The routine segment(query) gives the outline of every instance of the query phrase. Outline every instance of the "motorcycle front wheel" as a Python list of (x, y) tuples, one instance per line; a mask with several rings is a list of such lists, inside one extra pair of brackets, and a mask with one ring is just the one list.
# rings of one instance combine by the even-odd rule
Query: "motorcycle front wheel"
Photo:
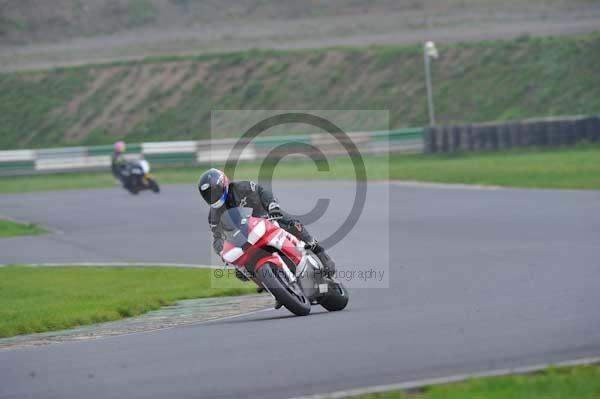
[(139, 192), (139, 190), (135, 184), (136, 183), (130, 182), (126, 185), (126, 189), (133, 195), (137, 195)]
[(275, 265), (271, 263), (266, 263), (257, 271), (257, 276), (260, 281), (276, 299), (281, 304), (291, 312), (296, 315), (300, 316), (304, 316), (309, 314), (311, 310), (311, 304), (297, 282), (289, 283), (280, 269)]

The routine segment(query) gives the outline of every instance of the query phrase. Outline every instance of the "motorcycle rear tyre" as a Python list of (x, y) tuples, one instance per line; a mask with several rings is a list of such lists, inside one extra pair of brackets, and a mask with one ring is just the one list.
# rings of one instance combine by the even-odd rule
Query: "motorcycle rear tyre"
[(349, 299), (348, 292), (342, 283), (333, 283), (332, 281), (329, 285), (330, 294), (321, 300), (320, 305), (324, 308), (329, 311), (338, 311), (342, 310), (347, 306)]

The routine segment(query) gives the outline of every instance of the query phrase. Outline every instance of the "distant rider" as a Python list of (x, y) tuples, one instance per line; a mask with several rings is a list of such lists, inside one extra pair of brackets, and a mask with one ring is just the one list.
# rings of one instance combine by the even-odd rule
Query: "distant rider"
[(119, 141), (113, 144), (113, 153), (111, 161), (111, 167), (112, 173), (116, 179), (122, 182), (122, 172), (127, 166), (127, 162), (125, 159), (124, 154), (126, 150), (126, 145), (124, 141)]
[[(221, 171), (213, 168), (208, 170), (201, 175), (198, 185), (199, 193), (211, 208), (208, 217), (209, 225), (213, 235), (213, 248), (219, 256), (222, 250), (225, 237), (220, 221), (221, 216), (226, 209), (237, 207), (248, 207), (253, 209), (253, 217), (267, 217), (277, 220), (281, 228), (308, 244), (310, 248), (321, 261), (324, 267), (324, 273), (331, 276), (335, 273), (335, 263), (326, 253), (323, 247), (313, 238), (300, 221), (292, 219), (289, 215), (282, 211), (278, 202), (271, 191), (251, 181), (241, 181), (229, 182), (227, 176)], [(241, 273), (235, 273), (241, 279), (245, 279)]]

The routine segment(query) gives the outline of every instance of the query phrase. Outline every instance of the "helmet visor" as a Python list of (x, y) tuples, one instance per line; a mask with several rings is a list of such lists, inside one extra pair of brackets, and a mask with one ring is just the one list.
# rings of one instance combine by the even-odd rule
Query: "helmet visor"
[(206, 202), (212, 206), (218, 205), (219, 207), (223, 203), (219, 204), (220, 201), (224, 202), (225, 198), (225, 192), (223, 186), (211, 186), (204, 190), (201, 190), (201, 194), (203, 198)]

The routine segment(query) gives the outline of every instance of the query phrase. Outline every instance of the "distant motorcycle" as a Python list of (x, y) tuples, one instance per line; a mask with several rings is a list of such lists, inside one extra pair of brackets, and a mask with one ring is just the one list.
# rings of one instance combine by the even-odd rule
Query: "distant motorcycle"
[(150, 173), (150, 164), (145, 160), (136, 161), (127, 163), (120, 172), (120, 179), (124, 188), (128, 190), (132, 194), (137, 194), (143, 190), (150, 190), (156, 193), (160, 193), (160, 187)]
[(318, 258), (304, 242), (279, 227), (276, 221), (252, 216), (252, 208), (238, 207), (227, 209), (220, 218), (226, 238), (221, 256), (224, 261), (233, 265), (247, 277), (266, 290), (282, 305), (295, 314), (300, 316), (309, 315), (312, 305), (318, 304), (330, 311), (339, 311), (346, 307), (349, 299), (348, 292), (341, 282), (327, 276), (323, 272), (323, 266)]

